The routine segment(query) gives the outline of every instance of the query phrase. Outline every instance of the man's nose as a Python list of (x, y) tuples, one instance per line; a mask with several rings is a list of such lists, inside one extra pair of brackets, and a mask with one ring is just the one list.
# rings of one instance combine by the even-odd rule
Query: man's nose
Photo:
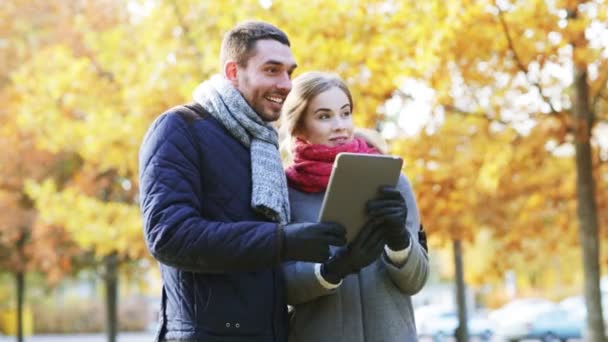
[(278, 79), (277, 88), (278, 88), (286, 92), (290, 92), (292, 85), (292, 83), (290, 75), (286, 72), (281, 74), (279, 81)]

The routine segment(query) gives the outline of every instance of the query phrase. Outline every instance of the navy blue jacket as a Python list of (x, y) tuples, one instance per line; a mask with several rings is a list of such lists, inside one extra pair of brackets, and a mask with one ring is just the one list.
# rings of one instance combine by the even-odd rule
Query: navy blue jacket
[(163, 285), (163, 295), (158, 336), (160, 340), (213, 341), (286, 341), (287, 317), (283, 277), (280, 268), (280, 251), (281, 237), (277, 223), (269, 222), (251, 209), (251, 178), (250, 151), (232, 137), (218, 121), (203, 111), (203, 116), (183, 118), (174, 108), (157, 118), (146, 134), (140, 150), (140, 198), (146, 242), (151, 253), (160, 263)]

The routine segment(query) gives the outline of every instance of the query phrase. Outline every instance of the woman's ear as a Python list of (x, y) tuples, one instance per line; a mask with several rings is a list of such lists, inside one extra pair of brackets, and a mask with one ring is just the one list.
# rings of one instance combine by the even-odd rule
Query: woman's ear
[(291, 134), (294, 139), (296, 138), (298, 139), (305, 140), (302, 127), (301, 128), (301, 123), (298, 123), (294, 128), (292, 134)]
[(299, 116), (297, 121), (296, 121), (291, 135), (295, 138), (297, 138), (305, 140), (304, 136), (305, 134), (305, 130), (304, 125), (305, 127), (304, 118), (306, 114), (305, 108), (301, 110), (301, 115)]

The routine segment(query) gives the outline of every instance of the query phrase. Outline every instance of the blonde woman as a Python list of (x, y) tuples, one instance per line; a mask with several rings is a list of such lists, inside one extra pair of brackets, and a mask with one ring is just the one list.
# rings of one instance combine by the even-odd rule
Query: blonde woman
[[(326, 263), (292, 262), (284, 263), (288, 301), (295, 309), (290, 325), (289, 340), (294, 342), (305, 341), (417, 341), (414, 316), (410, 296), (420, 291), (426, 282), (428, 271), (428, 257), (418, 241), (419, 216), (409, 180), (402, 174), (397, 187), (380, 189), (378, 198), (368, 201), (369, 221), (355, 240), (347, 247), (334, 248), (330, 259)], [(380, 153), (386, 148), (375, 133), (354, 134), (352, 95), (345, 84), (337, 75), (320, 72), (307, 72), (294, 79), (292, 89), (283, 106), (280, 130), (284, 137), (285, 146), (291, 153), (291, 161), (286, 170), (293, 222), (316, 221), (326, 188), (334, 159), (339, 152)]]

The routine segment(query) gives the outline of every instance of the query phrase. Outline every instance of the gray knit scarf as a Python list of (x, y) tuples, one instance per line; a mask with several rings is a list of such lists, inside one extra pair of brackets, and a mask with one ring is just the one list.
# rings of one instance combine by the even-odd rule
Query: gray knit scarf
[(259, 116), (249, 105), (238, 90), (227, 80), (218, 74), (198, 86), (193, 93), (193, 99), (202, 106), (228, 130), (232, 136), (242, 144), (250, 149), (252, 177), (252, 208), (274, 222), (288, 223), (290, 217), (290, 211), (286, 178), (278, 148), (278, 135), (275, 129), (263, 120)]

